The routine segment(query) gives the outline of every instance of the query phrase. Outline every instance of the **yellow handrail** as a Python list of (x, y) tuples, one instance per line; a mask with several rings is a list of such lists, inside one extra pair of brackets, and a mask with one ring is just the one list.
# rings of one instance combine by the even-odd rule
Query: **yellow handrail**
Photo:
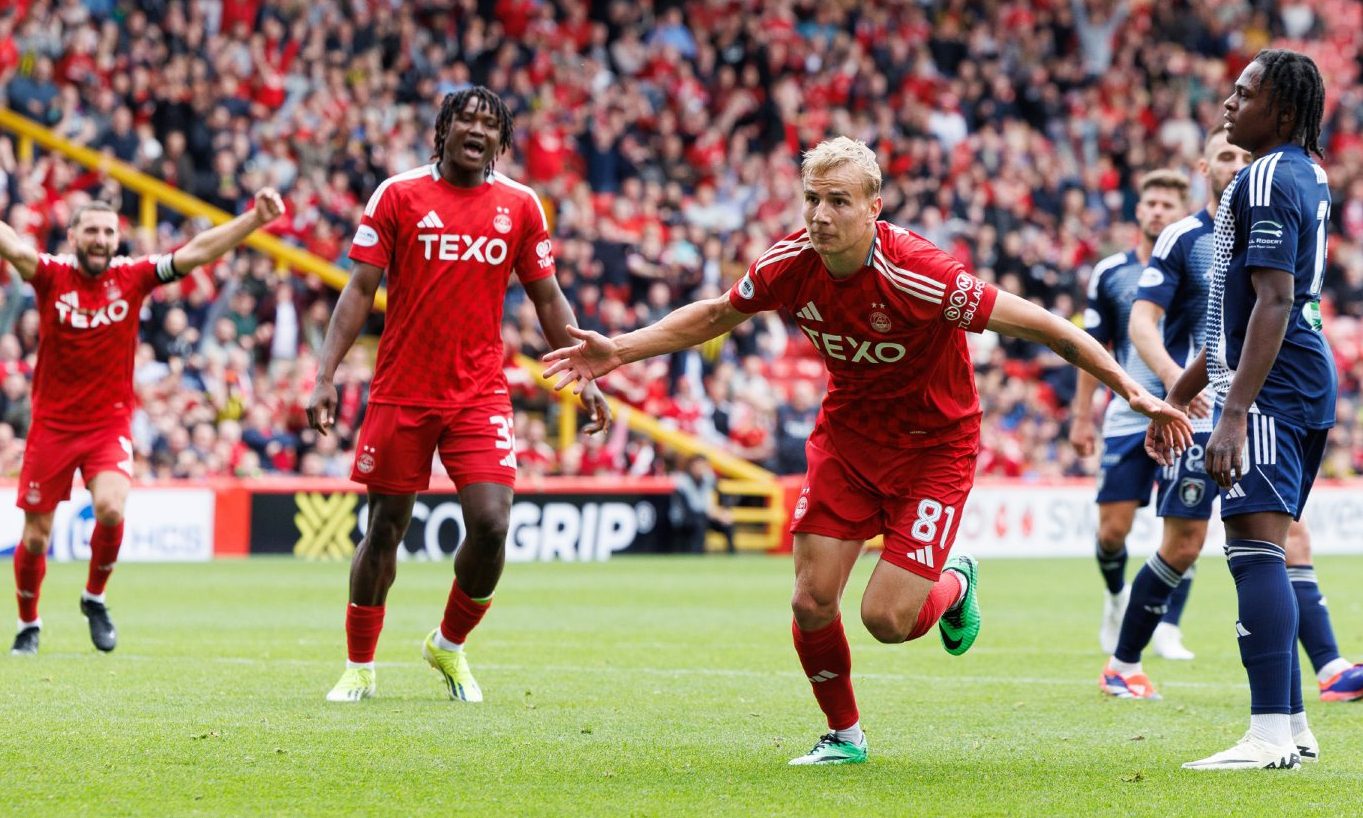
[[(87, 167), (108, 175), (141, 196), (141, 217), (145, 226), (149, 218), (154, 224), (156, 204), (162, 202), (187, 216), (207, 218), (216, 225), (230, 220), (234, 216), (141, 172), (127, 164), (96, 151), (73, 143), (11, 110), (0, 108), (0, 126), (21, 137), (20, 156), (31, 151), (31, 142), (63, 154)], [(348, 274), (329, 262), (311, 253), (286, 243), (262, 231), (255, 231), (245, 243), (296, 269), (317, 275), (321, 280), (336, 289), (342, 289), (349, 279)], [(386, 291), (381, 289), (376, 295), (375, 308), (381, 311), (386, 310)]]
[[(685, 455), (699, 454), (707, 458), (716, 472), (722, 476), (766, 483), (776, 483), (775, 475), (769, 471), (728, 453), (693, 436), (667, 427), (654, 418), (610, 396), (605, 397), (614, 415), (624, 418), (630, 428), (642, 433)], [(552, 390), (552, 383), (542, 377), (543, 366), (540, 362), (525, 355), (518, 355), (516, 359), (518, 364), (530, 372), (538, 384), (547, 390)], [(559, 394), (561, 399), (576, 406), (576, 399), (569, 390)]]

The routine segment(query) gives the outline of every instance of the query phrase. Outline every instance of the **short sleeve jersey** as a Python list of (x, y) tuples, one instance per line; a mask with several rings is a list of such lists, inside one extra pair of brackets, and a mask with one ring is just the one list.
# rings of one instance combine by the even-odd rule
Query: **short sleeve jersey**
[(866, 265), (846, 278), (834, 279), (802, 229), (777, 242), (751, 266), (727, 296), (731, 304), (744, 314), (777, 309), (787, 311), (822, 356), (829, 373), (829, 386), (819, 419), (843, 446), (915, 448), (979, 434), (980, 405), (964, 331), (981, 332), (986, 327), (998, 290), (966, 272), (961, 264), (920, 236), (882, 221), (877, 223), (875, 240)]
[(434, 163), (391, 177), (378, 186), (367, 205), (349, 251), (350, 259), (387, 270), (388, 311), (378, 351), (370, 398), (371, 402), (414, 406), (447, 407), (506, 393), (501, 326), (504, 299), (512, 272), (525, 284), (556, 274), (547, 217), (533, 190), (497, 172), (477, 188), (460, 188), (442, 179)]
[(174, 277), (169, 254), (136, 258), (112, 257), (106, 271), (95, 278), (81, 271), (75, 255), (41, 255), (31, 281), (39, 314), (39, 338), (32, 396), (34, 421), (69, 430), (94, 429), (130, 419), (135, 406), (133, 379), (141, 303), (155, 286)]
[[(1089, 279), (1087, 308), (1085, 312), (1085, 329), (1099, 342), (1111, 345), (1114, 357), (1122, 368), (1147, 391), (1161, 398), (1164, 394), (1163, 384), (1137, 351), (1129, 335), (1129, 317), (1144, 267), (1134, 250), (1109, 256), (1095, 265)], [(1119, 396), (1113, 395), (1105, 411), (1102, 433), (1105, 438), (1143, 433), (1149, 424), (1148, 418), (1131, 409), (1128, 403)]]
[(1284, 145), (1267, 153), (1239, 172), (1223, 194), (1215, 222), (1215, 255), (1207, 315), (1208, 373), (1220, 400), (1225, 399), (1242, 354), (1250, 316), (1257, 299), (1249, 270), (1263, 268), (1287, 271), (1294, 277), (1294, 298), (1282, 347), (1253, 405), (1262, 412), (1308, 429), (1330, 428), (1335, 423), (1337, 380), (1334, 357), (1321, 329), (1319, 299), (1326, 260), (1326, 234), (1331, 200), (1326, 172), (1297, 145)]
[[(1141, 276), (1135, 299), (1149, 301), (1163, 309), (1162, 332), (1166, 351), (1175, 362), (1186, 368), (1202, 349), (1204, 343), (1210, 271), (1213, 258), (1213, 218), (1204, 209), (1165, 228), (1155, 243), (1150, 260)], [(1212, 418), (1192, 418), (1194, 432), (1211, 432)]]

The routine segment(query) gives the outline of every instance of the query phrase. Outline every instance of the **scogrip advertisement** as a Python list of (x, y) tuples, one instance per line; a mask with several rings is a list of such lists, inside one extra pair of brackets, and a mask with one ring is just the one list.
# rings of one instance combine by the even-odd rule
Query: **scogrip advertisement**
[[(509, 562), (561, 561), (601, 561), (617, 553), (667, 552), (675, 548), (668, 513), (672, 500), (669, 494), (518, 494), (510, 512), (506, 557)], [(257, 493), (251, 499), (250, 553), (255, 554), (291, 554), (309, 560), (348, 560), (363, 535), (368, 515), (366, 497), (359, 493), (302, 491), (291, 493)], [(465, 536), (464, 514), (454, 493), (418, 494), (410, 526), (399, 550), (399, 559), (442, 560), (452, 555)]]

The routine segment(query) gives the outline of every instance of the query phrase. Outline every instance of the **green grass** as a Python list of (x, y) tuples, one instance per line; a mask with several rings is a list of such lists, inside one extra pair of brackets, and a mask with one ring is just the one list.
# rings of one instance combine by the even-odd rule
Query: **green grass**
[[(785, 761), (810, 747), (824, 726), (789, 643), (789, 561), (717, 558), (622, 558), (606, 564), (509, 565), (494, 608), (470, 644), (470, 658), (488, 700), (480, 706), (449, 702), (419, 655), (419, 641), (439, 618), (451, 573), (449, 565), (403, 564), (377, 657), (379, 698), (357, 705), (329, 705), (322, 698), (342, 669), (346, 565), (273, 560), (189, 565), (123, 565), (109, 595), (121, 646), (109, 657), (94, 653), (75, 605), (84, 565), (51, 565), (43, 595), (43, 653), (35, 659), (0, 656), (0, 813), (11, 815), (792, 815), (1346, 815), (1363, 806), (1363, 704), (1321, 704), (1308, 684), (1308, 710), (1325, 760), (1298, 773), (1189, 773), (1178, 764), (1228, 747), (1245, 729), (1248, 698), (1233, 636), (1233, 592), (1224, 564), (1210, 559), (1199, 576), (1185, 618), (1186, 643), (1199, 655), (1193, 663), (1146, 662), (1166, 698), (1158, 703), (1105, 701), (1097, 691), (1100, 582), (1091, 561), (988, 561), (981, 567), (984, 630), (971, 654), (949, 658), (934, 635), (908, 646), (879, 646), (856, 624), (857, 601), (873, 561), (858, 564), (846, 603), (860, 706), (873, 753), (864, 767), (788, 768)], [(1363, 557), (1318, 560), (1343, 649), (1363, 657), (1363, 589)]]

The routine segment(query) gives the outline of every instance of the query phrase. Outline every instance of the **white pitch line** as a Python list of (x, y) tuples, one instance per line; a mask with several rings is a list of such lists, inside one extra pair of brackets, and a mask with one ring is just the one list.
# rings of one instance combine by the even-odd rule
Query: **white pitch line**
[[(477, 662), (478, 669), (512, 672), (595, 674), (607, 673), (673, 677), (707, 677), (781, 679), (797, 676), (797, 672), (685, 667), (669, 668), (623, 666), (529, 665)], [(1092, 685), (1088, 678), (998, 676), (978, 675), (940, 675), (897, 673), (871, 673), (854, 671), (854, 679), (896, 682), (941, 682), (953, 684), (1083, 687)], [(173, 657), (120, 654), (115, 661), (156, 662), (186, 662), (237, 665), (275, 665), (317, 667), (342, 665), (339, 659), (295, 659), (248, 657)], [(1241, 691), (1247, 688), (1247, 683), (1163, 681), (1161, 688), (1175, 688)], [(410, 661), (376, 662), (380, 668), (426, 668), (426, 662)], [(48, 654), (46, 658), (73, 659), (83, 660), (91, 657), (84, 653)]]

